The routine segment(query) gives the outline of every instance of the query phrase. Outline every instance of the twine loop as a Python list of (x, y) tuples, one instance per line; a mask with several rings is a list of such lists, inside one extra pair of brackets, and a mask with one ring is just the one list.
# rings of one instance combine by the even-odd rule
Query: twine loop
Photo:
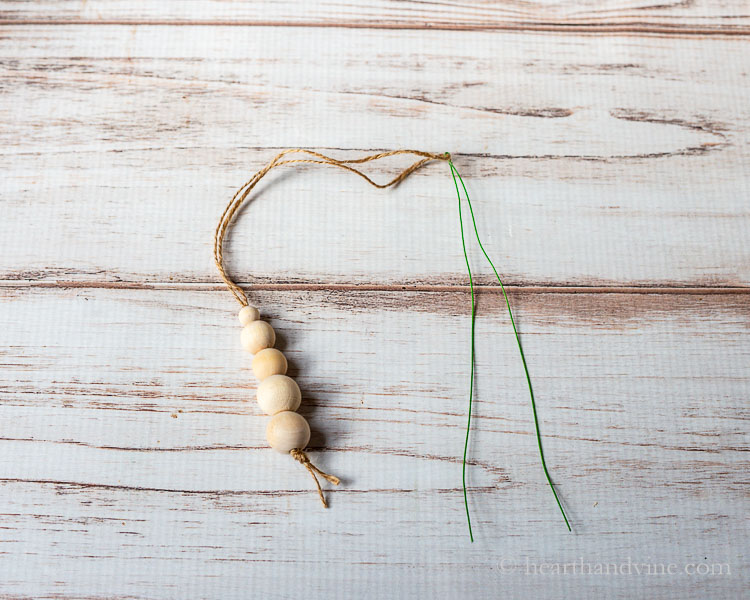
[[(227, 232), (234, 217), (253, 189), (264, 176), (274, 168), (285, 165), (302, 164), (317, 164), (334, 166), (351, 172), (361, 177), (376, 188), (385, 188), (397, 185), (413, 172), (432, 160), (450, 161), (450, 153), (433, 153), (416, 150), (399, 150), (383, 152), (355, 159), (340, 160), (306, 149), (295, 148), (285, 150), (276, 155), (268, 164), (259, 171), (236, 192), (226, 207), (217, 226), (214, 237), (214, 251), (215, 263), (223, 280), (237, 301), (243, 306), (249, 305), (246, 294), (228, 275), (224, 266), (223, 247)], [(361, 171), (349, 165), (367, 163), (384, 157), (409, 154), (420, 158), (402, 171), (389, 182), (382, 184), (377, 183)], [(305, 154), (313, 158), (298, 158), (280, 159), (290, 154)]]
[(340, 485), (340, 479), (333, 475), (324, 472), (311, 463), (310, 459), (302, 449), (292, 449), (289, 454), (301, 464), (306, 467), (315, 482), (319, 495), (319, 496), (324, 508), (328, 508), (328, 506), (318, 479), (316, 473), (334, 485)]

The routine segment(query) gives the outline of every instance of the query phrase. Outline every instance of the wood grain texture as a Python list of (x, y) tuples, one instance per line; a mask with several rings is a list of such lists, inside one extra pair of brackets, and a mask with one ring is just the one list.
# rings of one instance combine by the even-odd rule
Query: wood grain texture
[(85, 2), (61, 2), (57, 0), (34, 2), (10, 2), (0, 1), (0, 21), (8, 23), (147, 23), (186, 24), (285, 25), (386, 28), (470, 29), (475, 30), (511, 29), (612, 31), (651, 31), (693, 33), (747, 33), (750, 29), (750, 9), (744, 0), (693, 0), (689, 1), (635, 0), (614, 0), (579, 2), (568, 0), (517, 2), (512, 0), (500, 2), (390, 2), (386, 0), (358, 0), (346, 3), (325, 1), (311, 3), (306, 1), (236, 3), (219, 0), (205, 0), (186, 2), (162, 2), (155, 0), (140, 2), (89, 0)]
[[(529, 285), (634, 285), (739, 286), (750, 282), (747, 133), (750, 116), (749, 39), (680, 39), (648, 37), (610, 37), (462, 32), (354, 31), (337, 29), (106, 27), (70, 27), (8, 27), (0, 43), (4, 85), (0, 111), (6, 126), (0, 131), (6, 174), (0, 185), (3, 201), (1, 278), (45, 281), (215, 282), (210, 243), (216, 220), (231, 193), (281, 147), (312, 146), (342, 157), (378, 149), (412, 147), (453, 152), (474, 196), (486, 245), (510, 283)], [(432, 165), (392, 192), (381, 192), (342, 172), (320, 170), (271, 177), (237, 224), (228, 246), (229, 266), (238, 280), (258, 282), (464, 284), (452, 183), (444, 165)], [(369, 170), (381, 180), (403, 163), (396, 161)]]
[[(748, 463), (750, 399), (750, 161), (750, 34), (747, 2), (606, 0), (599, 2), (220, 2), (9, 2), (0, 0), (0, 426), (0, 599), (54, 599), (428, 598), (740, 599), (750, 587)], [(305, 169), (269, 178), (237, 222), (227, 247), (230, 269), (273, 324), (304, 396), (302, 412), (312, 424), (311, 457), (343, 480), (324, 512), (304, 468), (267, 448), (248, 355), (240, 348), (235, 302), (218, 283), (210, 244), (218, 215), (234, 190), (282, 147), (307, 146), (341, 157), (400, 146), (452, 152), (472, 194), (485, 244), (501, 270), (510, 291), (535, 385), (548, 463), (576, 532), (567, 533), (540, 469), (525, 382), (498, 288), (487, 285), (479, 295), (478, 363), (468, 485), (477, 544), (468, 543), (460, 482), (468, 384), (469, 302), (452, 187), (445, 165), (430, 165), (392, 192), (379, 192), (340, 172)], [(576, 562), (616, 569), (608, 575), (549, 571)], [(369, 169), (381, 181), (404, 164), (396, 160)], [(471, 260), (482, 284), (495, 283), (473, 248)]]
[[(445, 598), (506, 588), (551, 597), (632, 597), (634, 589), (648, 590), (649, 597), (740, 597), (747, 575), (748, 365), (750, 349), (738, 333), (750, 329), (750, 295), (706, 295), (513, 293), (514, 302), (537, 391), (550, 467), (576, 527), (574, 536), (565, 531), (539, 468), (523, 375), (497, 292), (480, 294), (477, 383), (469, 481), (477, 544), (467, 543), (460, 485), (460, 459), (466, 405), (468, 332), (466, 292), (259, 292), (251, 299), (266, 308), (304, 393), (303, 412), (312, 422), (314, 458), (346, 482), (330, 494), (332, 510), (322, 511), (304, 469), (264, 447), (264, 417), (251, 399), (254, 391), (248, 356), (240, 350), (230, 295), (176, 290), (4, 289), (0, 302), (4, 338), (0, 470), (4, 510), (0, 557), (3, 597), (244, 597), (246, 589), (264, 589), (273, 598), (288, 598), (303, 587), (313, 596), (394, 598), (428, 588)], [(544, 577), (525, 574), (529, 561), (645, 562), (730, 564), (730, 575), (693, 577), (682, 572), (674, 576)]]

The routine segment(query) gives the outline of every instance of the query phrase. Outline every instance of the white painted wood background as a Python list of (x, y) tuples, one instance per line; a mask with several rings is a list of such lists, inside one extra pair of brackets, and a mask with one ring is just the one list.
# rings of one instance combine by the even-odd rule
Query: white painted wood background
[[(0, 2), (0, 341), (0, 597), (5, 598), (603, 598), (746, 598), (750, 587), (748, 462), (750, 401), (750, 8), (744, 0), (442, 3), (386, 2), (11, 2)], [(566, 531), (540, 469), (523, 374), (498, 291), (475, 248), (470, 255), (480, 280), (476, 398), (468, 480), (477, 543), (468, 542), (460, 483), (468, 372), (468, 299), (452, 184), (444, 164), (429, 165), (395, 190), (379, 191), (340, 171), (307, 169), (270, 176), (236, 224), (227, 248), (229, 267), (275, 327), (303, 393), (315, 462), (344, 479), (324, 512), (302, 467), (267, 449), (247, 355), (240, 350), (235, 302), (218, 281), (211, 253), (212, 230), (229, 195), (282, 147), (313, 147), (343, 158), (400, 146), (452, 152), (472, 194), (485, 244), (508, 282), (535, 384), (549, 465), (575, 529)], [(533, 573), (535, 564), (674, 564), (671, 575), (627, 574)], [(396, 159), (367, 168), (382, 181), (406, 163)]]

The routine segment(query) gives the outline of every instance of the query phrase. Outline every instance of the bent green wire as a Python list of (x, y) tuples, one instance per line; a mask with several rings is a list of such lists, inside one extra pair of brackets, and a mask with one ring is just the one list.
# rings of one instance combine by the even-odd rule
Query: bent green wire
[[(462, 482), (465, 508), (470, 538), (472, 543), (474, 541), (468, 504), (466, 481), (466, 461), (471, 423), (474, 380), (475, 352), (475, 325), (476, 317), (474, 288), (472, 275), (467, 251), (463, 225), (462, 208), (460, 195), (455, 175), (453, 175), (453, 178), (458, 198), (458, 210), (462, 244), (464, 256), (469, 277), (471, 296), (471, 356), (468, 419), (465, 438), (462, 466)], [(449, 160), (452, 169), (454, 168)]]
[(461, 206), (461, 198), (458, 185), (460, 181), (469, 208), (476, 240), (482, 252), (489, 263), (501, 288), (506, 305), (526, 377), (532, 409), (539, 454), (546, 479), (569, 531), (572, 531), (571, 527), (553, 484), (547, 467), (543, 450), (537, 410), (530, 375), (506, 290), (493, 263), (488, 255), (481, 242), (472, 205), (464, 181), (450, 159), (449, 164), (456, 189), (458, 200), (460, 226), (463, 250), (469, 276), (471, 295), (471, 367), (468, 416), (468, 421), (465, 439), (462, 468), (462, 477), (464, 500), (470, 537), (472, 542), (474, 541), (469, 510), (466, 483), (466, 463), (471, 422), (474, 380), (475, 350), (475, 297), (473, 280), (466, 247)]

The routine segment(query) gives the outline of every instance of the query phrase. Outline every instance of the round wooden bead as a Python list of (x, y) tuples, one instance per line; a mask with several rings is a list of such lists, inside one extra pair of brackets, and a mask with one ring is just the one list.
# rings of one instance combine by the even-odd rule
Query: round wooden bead
[(240, 322), (243, 327), (253, 321), (258, 320), (260, 315), (259, 310), (255, 307), (247, 305), (243, 307), (239, 312), (238, 317)]
[(299, 406), (301, 402), (301, 395), (300, 388), (294, 380), (282, 374), (276, 374), (265, 378), (260, 384), (257, 391), (257, 400), (260, 407), (266, 414), (273, 415), (285, 411), (295, 411)]
[(271, 447), (278, 452), (283, 453), (288, 453), (294, 449), (304, 449), (310, 441), (310, 428), (305, 418), (295, 412), (289, 411), (285, 411), (277, 414), (272, 417), (267, 425), (266, 432), (268, 442)]
[(285, 375), (288, 367), (287, 361), (283, 353), (276, 349), (272, 348), (267, 348), (258, 352), (254, 357), (252, 361), (252, 370), (257, 379), (261, 381), (265, 380), (267, 377), (278, 374)]
[(244, 348), (253, 355), (263, 349), (268, 348), (273, 346), (275, 342), (275, 333), (271, 325), (264, 321), (258, 320), (251, 322), (244, 327), (241, 333), (241, 341)]

